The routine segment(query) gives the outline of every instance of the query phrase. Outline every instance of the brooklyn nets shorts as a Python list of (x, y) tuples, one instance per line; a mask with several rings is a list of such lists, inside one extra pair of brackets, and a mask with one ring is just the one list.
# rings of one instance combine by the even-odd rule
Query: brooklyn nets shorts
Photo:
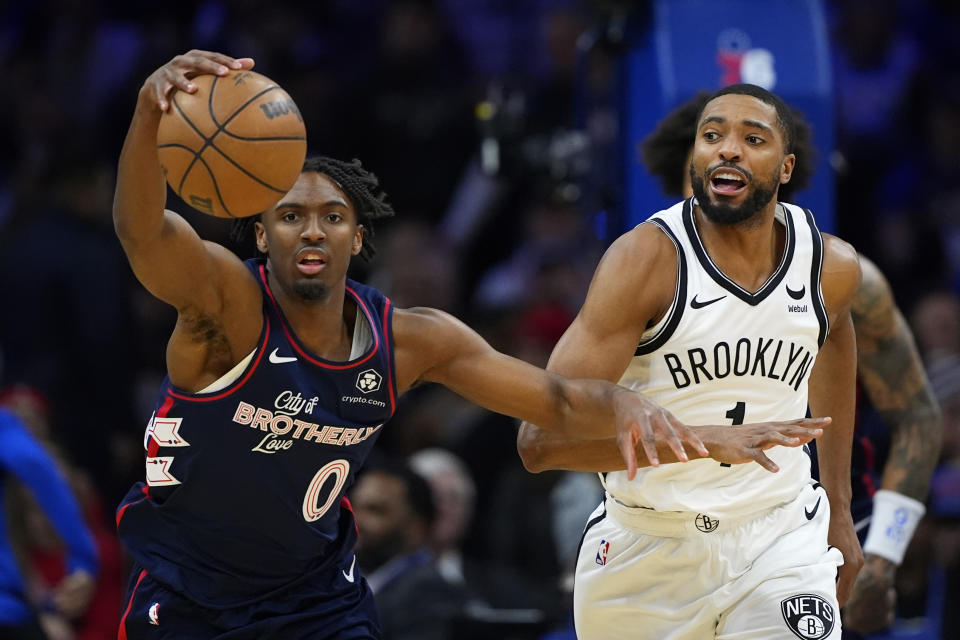
[(739, 518), (714, 518), (709, 515), (682, 512), (664, 513), (642, 508), (626, 507), (608, 495), (588, 521), (578, 557), (574, 593), (574, 611), (577, 636), (580, 640), (703, 639), (812, 640), (839, 639), (841, 626), (836, 593), (837, 567), (843, 564), (842, 552), (826, 543), (830, 514), (826, 492), (817, 484), (810, 484), (790, 503)]

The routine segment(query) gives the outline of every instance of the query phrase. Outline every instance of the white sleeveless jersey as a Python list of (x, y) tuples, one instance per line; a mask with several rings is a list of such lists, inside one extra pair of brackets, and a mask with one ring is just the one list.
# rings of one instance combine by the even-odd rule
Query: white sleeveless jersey
[[(722, 425), (805, 418), (809, 374), (829, 327), (820, 289), (823, 242), (810, 211), (784, 203), (776, 206), (776, 220), (786, 228), (783, 259), (765, 284), (755, 293), (748, 292), (724, 275), (709, 257), (695, 227), (692, 197), (652, 216), (646, 223), (656, 224), (676, 245), (678, 256), (678, 278), (673, 305), (661, 321), (646, 331), (619, 384), (642, 392), (688, 425)], [(791, 501), (810, 479), (810, 458), (804, 448), (776, 447), (765, 452), (781, 469), (774, 474), (753, 463), (725, 466), (712, 459), (694, 459), (689, 462), (641, 469), (631, 483), (623, 470), (600, 475), (608, 492), (623, 504), (667, 511), (688, 511), (721, 517), (748, 513)]]

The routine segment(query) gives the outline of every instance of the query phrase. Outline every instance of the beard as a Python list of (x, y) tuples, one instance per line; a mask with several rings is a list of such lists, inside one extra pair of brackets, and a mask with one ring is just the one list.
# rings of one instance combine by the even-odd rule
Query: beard
[(326, 299), (330, 293), (329, 287), (324, 283), (312, 280), (297, 280), (292, 284), (292, 289), (295, 294), (303, 300), (312, 302)]
[(747, 221), (755, 215), (775, 197), (779, 186), (779, 171), (766, 183), (754, 183), (752, 174), (740, 168), (737, 169), (744, 173), (753, 186), (753, 190), (740, 205), (734, 206), (721, 202), (712, 202), (706, 187), (708, 179), (705, 177), (719, 167), (711, 167), (701, 176), (696, 174), (692, 162), (689, 169), (692, 190), (703, 213), (712, 223), (724, 225), (734, 225)]

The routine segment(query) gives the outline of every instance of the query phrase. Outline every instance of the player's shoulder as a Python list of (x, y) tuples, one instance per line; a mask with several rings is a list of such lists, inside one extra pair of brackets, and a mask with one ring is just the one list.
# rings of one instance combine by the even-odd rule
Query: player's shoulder
[(824, 300), (828, 309), (833, 309), (845, 307), (850, 304), (861, 283), (861, 271), (858, 253), (854, 247), (848, 242), (828, 233), (822, 233), (823, 241), (823, 263), (821, 271), (821, 278)]
[(619, 236), (610, 246), (604, 256), (604, 261), (612, 261), (619, 265), (634, 267), (629, 269), (616, 269), (623, 275), (632, 274), (644, 277), (644, 267), (668, 266), (672, 269), (676, 265), (677, 249), (675, 244), (664, 227), (651, 218)]
[(856, 280), (856, 284), (859, 285), (861, 270), (859, 256), (852, 244), (832, 234), (822, 233), (824, 244), (823, 252), (824, 268), (824, 274), (835, 274), (842, 277), (852, 278)]
[(452, 315), (439, 309), (428, 307), (411, 307), (409, 308), (395, 308), (393, 314), (393, 333), (396, 346), (406, 348), (412, 345), (433, 344), (440, 343), (466, 325)]

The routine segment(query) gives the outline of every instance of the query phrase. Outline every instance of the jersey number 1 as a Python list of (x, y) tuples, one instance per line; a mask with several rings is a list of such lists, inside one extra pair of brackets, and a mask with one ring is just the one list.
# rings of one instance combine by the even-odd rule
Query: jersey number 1
[[(745, 415), (745, 402), (736, 402), (735, 407), (725, 413), (725, 417), (731, 420), (733, 425), (741, 425), (744, 423)], [(720, 466), (725, 467), (730, 467), (730, 463), (720, 463)]]

